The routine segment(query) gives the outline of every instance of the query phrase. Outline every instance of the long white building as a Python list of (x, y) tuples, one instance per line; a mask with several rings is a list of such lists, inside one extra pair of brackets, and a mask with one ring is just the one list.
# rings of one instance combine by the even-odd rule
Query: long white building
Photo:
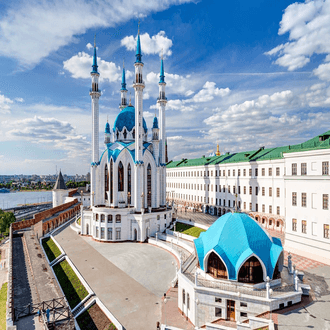
[(329, 204), (330, 182), (329, 170), (330, 154), (330, 130), (301, 144), (267, 149), (263, 147), (253, 151), (242, 152), (194, 159), (183, 159), (179, 161), (171, 161), (167, 166), (167, 201), (174, 201), (179, 207), (196, 208), (215, 215), (222, 215), (237, 208), (251, 216), (266, 228), (285, 232), (285, 249), (325, 263), (330, 264), (330, 237), (329, 233), (330, 219)]

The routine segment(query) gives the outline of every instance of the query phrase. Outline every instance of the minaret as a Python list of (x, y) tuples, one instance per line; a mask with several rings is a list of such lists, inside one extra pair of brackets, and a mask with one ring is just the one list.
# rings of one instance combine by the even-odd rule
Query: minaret
[(124, 62), (123, 64), (122, 80), (121, 85), (121, 103), (119, 107), (120, 109), (121, 110), (127, 106), (127, 91), (126, 86), (125, 71)]
[(136, 178), (135, 185), (135, 199), (134, 203), (137, 210), (139, 210), (145, 207), (145, 195), (143, 187), (144, 181), (143, 160), (142, 162), (143, 150), (143, 137), (144, 133), (143, 126), (143, 90), (145, 86), (142, 73), (143, 67), (140, 40), (140, 32), (138, 28), (136, 56), (135, 67), (135, 79), (133, 83), (133, 87), (135, 90), (135, 164), (136, 162), (135, 170), (136, 168), (135, 177)]
[(164, 71), (163, 55), (161, 61), (160, 77), (159, 86), (159, 96), (157, 100), (159, 107), (160, 131), (160, 156), (161, 174), (160, 178), (161, 186), (161, 193), (160, 204), (165, 206), (166, 202), (166, 170), (165, 166), (166, 162), (165, 151), (166, 138), (165, 129), (165, 109), (167, 101), (165, 94), (165, 85), (166, 87)]
[(108, 119), (105, 127), (105, 135), (104, 144), (107, 145), (109, 143), (111, 143), (111, 136), (110, 129), (110, 125), (108, 121)]
[[(91, 166), (92, 164), (91, 175), (91, 194), (95, 193), (96, 187), (96, 167), (99, 161), (99, 100), (101, 93), (98, 87), (99, 77), (97, 61), (96, 48), (95, 38), (94, 41), (94, 52), (92, 69), (91, 73), (92, 81), (92, 87), (89, 94), (90, 94), (92, 103), (92, 159)], [(91, 195), (91, 205), (93, 205), (94, 198)]]

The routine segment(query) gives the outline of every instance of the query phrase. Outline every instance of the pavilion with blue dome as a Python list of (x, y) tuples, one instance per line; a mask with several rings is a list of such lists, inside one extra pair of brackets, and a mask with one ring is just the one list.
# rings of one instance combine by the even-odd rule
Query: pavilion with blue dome
[(235, 212), (237, 213), (228, 213), (219, 218), (206, 232), (201, 233), (200, 237), (194, 241), (199, 264), (202, 271), (211, 275), (215, 278), (220, 278), (247, 283), (259, 283), (265, 281), (267, 276), (271, 279), (279, 278), (283, 263), (283, 248), (280, 239), (272, 237), (254, 220), (248, 214)]

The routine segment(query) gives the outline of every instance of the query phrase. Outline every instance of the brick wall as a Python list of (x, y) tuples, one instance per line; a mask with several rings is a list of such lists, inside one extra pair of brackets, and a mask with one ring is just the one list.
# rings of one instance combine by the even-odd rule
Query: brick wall
[(68, 197), (73, 197), (73, 196), (78, 190), (78, 188), (76, 189), (71, 190), (68, 194)]

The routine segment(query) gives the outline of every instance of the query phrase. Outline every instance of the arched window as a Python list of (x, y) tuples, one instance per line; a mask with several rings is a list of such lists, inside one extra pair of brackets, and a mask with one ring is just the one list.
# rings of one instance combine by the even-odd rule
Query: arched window
[(109, 190), (109, 181), (108, 168), (106, 163), (105, 167), (104, 178), (105, 181), (104, 188), (105, 186), (104, 190), (105, 200), (109, 199), (108, 198), (107, 193)]
[(122, 215), (118, 214), (116, 216), (116, 223), (121, 223), (121, 216)]
[(281, 274), (279, 270), (279, 260), (278, 260), (274, 270), (273, 276), (273, 280), (278, 279), (282, 278), (281, 277)]
[(124, 130), (123, 135), (124, 136), (124, 140), (126, 140), (127, 136), (127, 132), (125, 128)]
[(110, 203), (113, 203), (113, 161), (111, 158), (110, 165)]
[(241, 267), (238, 276), (238, 282), (250, 283), (254, 283), (252, 284), (263, 282), (263, 270), (261, 265), (258, 259), (254, 256), (251, 256)]
[(119, 138), (119, 131), (117, 130), (116, 136), (117, 134), (117, 141)]
[(151, 207), (151, 166), (149, 162), (147, 169), (147, 206), (150, 207)]
[(124, 191), (124, 168), (122, 162), (119, 162), (118, 169), (118, 191)]
[(130, 164), (128, 164), (127, 173), (127, 184), (128, 204), (131, 204), (131, 168)]
[(135, 128), (134, 127), (132, 134), (134, 140), (135, 138)]
[(227, 279), (228, 277), (227, 271), (225, 266), (221, 259), (213, 252), (210, 253), (207, 264), (207, 272), (211, 274), (213, 277), (218, 278), (223, 278)]

